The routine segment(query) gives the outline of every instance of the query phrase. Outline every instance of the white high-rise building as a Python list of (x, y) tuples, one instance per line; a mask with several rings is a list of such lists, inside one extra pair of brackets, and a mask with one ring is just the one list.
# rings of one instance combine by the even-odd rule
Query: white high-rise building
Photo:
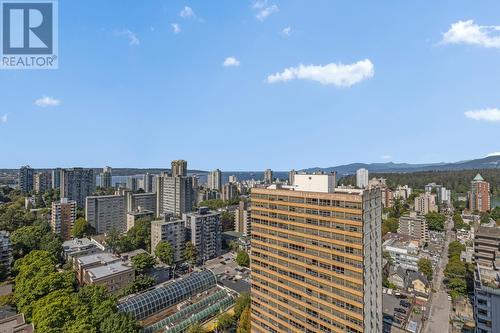
[(192, 177), (176, 176), (175, 177), (164, 173), (156, 177), (156, 186), (157, 202), (156, 207), (157, 211), (155, 215), (160, 216), (165, 213), (172, 213), (176, 216), (182, 216), (182, 214), (192, 211), (193, 204), (194, 200), (193, 195)]
[(122, 195), (106, 195), (104, 196), (90, 196), (86, 198), (86, 219), (91, 226), (95, 228), (96, 232), (100, 234), (106, 233), (113, 229), (124, 233), (127, 229), (127, 224), (126, 217), (127, 209), (126, 196)]
[(368, 186), (369, 174), (368, 170), (364, 168), (363, 168), (356, 170), (356, 186), (359, 188), (364, 188)]
[(208, 175), (208, 186), (210, 189), (214, 189), (220, 191), (221, 191), (222, 187), (222, 173), (219, 169), (215, 169), (217, 170), (211, 171)]

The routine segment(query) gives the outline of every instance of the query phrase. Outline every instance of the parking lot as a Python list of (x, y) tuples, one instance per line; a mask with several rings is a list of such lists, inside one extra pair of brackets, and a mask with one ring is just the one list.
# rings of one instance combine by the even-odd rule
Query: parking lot
[(384, 332), (390, 332), (393, 326), (397, 327), (406, 328), (410, 320), (412, 312), (412, 300), (403, 295), (399, 296), (385, 292), (383, 294), (383, 312)]

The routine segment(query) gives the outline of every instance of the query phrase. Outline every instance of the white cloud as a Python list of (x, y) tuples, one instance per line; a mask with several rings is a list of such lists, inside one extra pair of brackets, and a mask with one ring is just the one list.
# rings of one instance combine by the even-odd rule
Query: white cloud
[(474, 120), (492, 122), (500, 122), (500, 109), (494, 108), (485, 108), (487, 109), (475, 110), (467, 111), (464, 113), (466, 117)]
[(292, 30), (290, 26), (287, 27), (283, 29), (282, 30), (282, 34), (287, 35), (285, 36), (289, 36), (291, 34)]
[(40, 107), (58, 106), (59, 105), (63, 102), (62, 101), (49, 96), (43, 96), (43, 97), (36, 100), (35, 100), (34, 104)]
[(380, 156), (380, 158), (384, 160), (388, 160), (392, 159), (392, 155), (387, 155), (389, 154)]
[(500, 156), (500, 152), (494, 152), (486, 155), (488, 156), (486, 157), (496, 156)]
[(117, 35), (126, 37), (129, 41), (129, 45), (131, 46), (140, 44), (140, 41), (136, 33), (135, 33), (128, 29), (126, 29), (117, 32)]
[(223, 65), (223, 66), (228, 67), (236, 67), (240, 65), (240, 61), (233, 57), (228, 57), (224, 60)]
[(180, 17), (185, 18), (195, 18), (196, 16), (194, 12), (191, 7), (187, 6), (185, 6), (181, 11), (179, 14)]
[(252, 7), (252, 8), (257, 9), (262, 9), (267, 6), (267, 0), (257, 0), (253, 2)]
[(177, 34), (181, 32), (181, 28), (180, 28), (179, 24), (175, 23), (172, 23), (171, 26), (173, 30), (174, 33)]
[(0, 117), (0, 124), (2, 124), (7, 123), (8, 119), (8, 118), (7, 114), (4, 114), (4, 115)]
[(259, 21), (262, 21), (272, 14), (278, 12), (279, 10), (278, 6), (274, 4), (273, 5), (265, 7), (261, 9), (259, 9), (259, 11), (256, 17)]
[(468, 44), (481, 46), (489, 48), (500, 48), (500, 26), (482, 26), (475, 24), (473, 20), (468, 20), (466, 21), (459, 21), (452, 24), (450, 28), (443, 36), (442, 42), (446, 44)]
[(326, 65), (303, 65), (301, 64), (297, 67), (291, 67), (267, 77), (266, 82), (268, 83), (285, 82), (296, 79), (310, 80), (319, 82), (324, 85), (334, 85), (338, 87), (349, 87), (366, 79), (373, 77), (374, 73), (374, 64), (368, 59), (366, 59), (349, 65), (331, 63)]

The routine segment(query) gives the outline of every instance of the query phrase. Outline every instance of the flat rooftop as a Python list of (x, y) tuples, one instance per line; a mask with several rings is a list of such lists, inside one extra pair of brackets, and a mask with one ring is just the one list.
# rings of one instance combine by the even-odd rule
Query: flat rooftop
[(127, 266), (121, 262), (115, 262), (107, 265), (100, 266), (88, 269), (87, 270), (88, 274), (95, 280), (96, 279), (100, 279), (111, 275), (128, 271), (133, 270), (133, 268), (129, 266)]
[(83, 256), (76, 259), (81, 266), (83, 266), (100, 262), (104, 264), (108, 264), (113, 262), (120, 261), (120, 258), (113, 254), (106, 252), (101, 252), (103, 253), (98, 253), (86, 256)]

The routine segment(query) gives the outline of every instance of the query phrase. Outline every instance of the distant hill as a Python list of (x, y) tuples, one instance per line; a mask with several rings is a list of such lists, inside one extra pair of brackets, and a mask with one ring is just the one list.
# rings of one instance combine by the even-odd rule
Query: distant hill
[(483, 169), (500, 169), (500, 156), (491, 156), (483, 158), (452, 163), (445, 163), (419, 164), (397, 163), (390, 162), (386, 163), (355, 163), (331, 167), (322, 168), (318, 167), (305, 169), (300, 171), (312, 172), (316, 171), (331, 172), (335, 171), (340, 175), (345, 175), (354, 174), (358, 169), (363, 168), (375, 173), (400, 173), (426, 171), (445, 171), (460, 170)]

